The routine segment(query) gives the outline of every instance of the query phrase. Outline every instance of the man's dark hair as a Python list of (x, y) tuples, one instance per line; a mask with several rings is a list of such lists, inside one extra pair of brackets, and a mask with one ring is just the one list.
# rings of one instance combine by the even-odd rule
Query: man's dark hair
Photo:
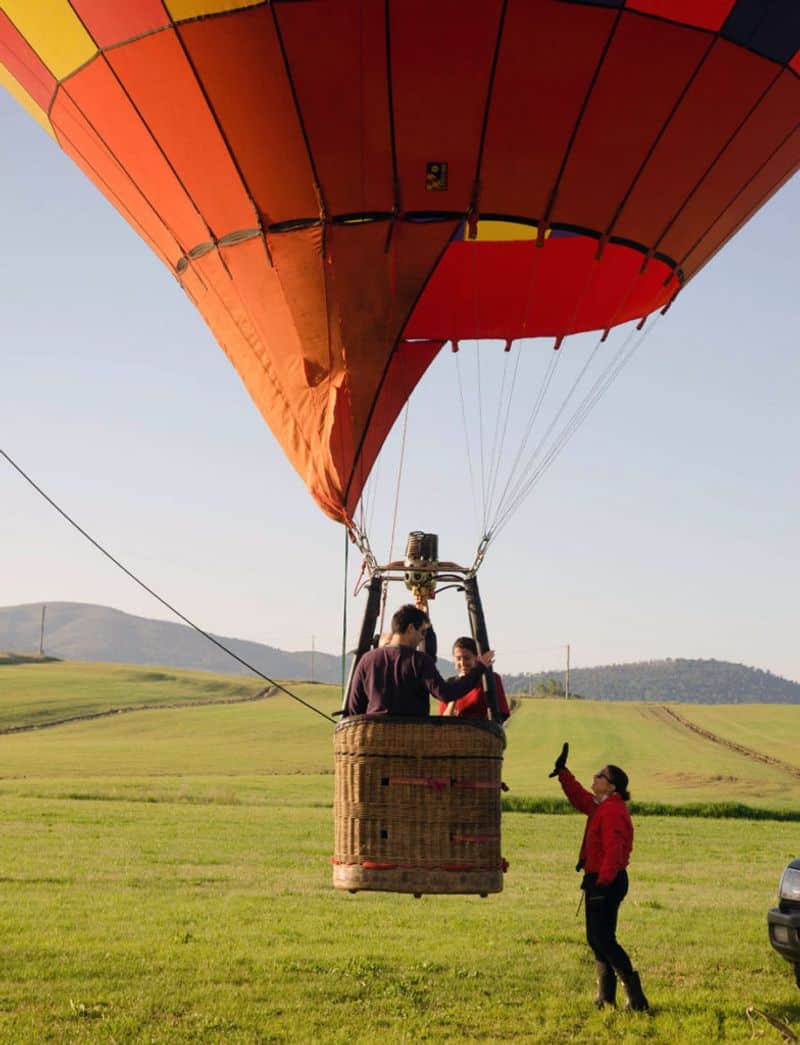
[(410, 624), (416, 628), (421, 628), (424, 623), (431, 624), (428, 615), (423, 611), (412, 604), (408, 604), (399, 608), (392, 617), (391, 626), (393, 634), (404, 634)]
[(461, 636), (454, 641), (452, 649), (454, 653), (457, 648), (469, 651), (477, 657), (478, 653), (477, 644), (473, 638), (466, 636)]

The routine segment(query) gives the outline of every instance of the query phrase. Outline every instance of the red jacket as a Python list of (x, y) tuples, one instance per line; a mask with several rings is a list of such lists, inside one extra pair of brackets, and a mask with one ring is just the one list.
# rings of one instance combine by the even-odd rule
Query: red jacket
[[(455, 702), (455, 714), (460, 717), (478, 719), (488, 719), (489, 715), (487, 698), (482, 683), (464, 696)], [(501, 677), (495, 672), (494, 677), (499, 713), (506, 718), (510, 717), (510, 712)], [(444, 702), (439, 703), (439, 714), (443, 715), (448, 705)]]
[(585, 873), (597, 874), (597, 883), (602, 886), (610, 884), (619, 872), (628, 867), (633, 841), (633, 827), (627, 805), (617, 793), (612, 793), (599, 804), (592, 793), (582, 787), (568, 769), (564, 768), (559, 771), (558, 778), (566, 797), (575, 808), (586, 814), (588, 818), (581, 846), (579, 859)]

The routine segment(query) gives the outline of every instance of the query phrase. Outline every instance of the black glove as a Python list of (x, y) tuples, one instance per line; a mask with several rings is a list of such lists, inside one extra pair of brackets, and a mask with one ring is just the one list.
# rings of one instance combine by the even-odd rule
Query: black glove
[(565, 767), (566, 765), (569, 749), (569, 745), (566, 741), (563, 745), (561, 752), (555, 762), (553, 770), (549, 775), (549, 777), (554, 777), (558, 775), (559, 771)]

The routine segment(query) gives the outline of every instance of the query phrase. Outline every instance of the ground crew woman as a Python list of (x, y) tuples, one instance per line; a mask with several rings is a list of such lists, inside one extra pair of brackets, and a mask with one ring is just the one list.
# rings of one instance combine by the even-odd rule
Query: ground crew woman
[(618, 909), (628, 890), (627, 868), (633, 843), (633, 828), (627, 805), (629, 798), (627, 775), (619, 767), (610, 764), (594, 774), (591, 792), (581, 786), (566, 766), (569, 746), (565, 743), (550, 776), (557, 776), (567, 798), (575, 808), (588, 816), (576, 870), (585, 872), (581, 888), (585, 892), (586, 934), (588, 943), (596, 958), (598, 993), (594, 1003), (600, 1008), (606, 1005), (615, 1006), (617, 978), (621, 979), (627, 998), (627, 1008), (642, 1011), (649, 1008), (638, 973), (634, 971), (629, 956), (616, 939)]

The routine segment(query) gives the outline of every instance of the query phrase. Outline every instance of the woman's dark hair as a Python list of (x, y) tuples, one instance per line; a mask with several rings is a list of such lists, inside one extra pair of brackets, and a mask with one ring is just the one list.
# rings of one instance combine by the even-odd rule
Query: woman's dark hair
[(608, 774), (611, 779), (610, 781), (622, 800), (627, 802), (630, 798), (630, 794), (628, 791), (628, 776), (621, 768), (612, 764), (607, 765)]
[(474, 639), (466, 636), (463, 636), (456, 639), (453, 644), (453, 652), (458, 648), (466, 650), (477, 656), (478, 652), (477, 645)]

